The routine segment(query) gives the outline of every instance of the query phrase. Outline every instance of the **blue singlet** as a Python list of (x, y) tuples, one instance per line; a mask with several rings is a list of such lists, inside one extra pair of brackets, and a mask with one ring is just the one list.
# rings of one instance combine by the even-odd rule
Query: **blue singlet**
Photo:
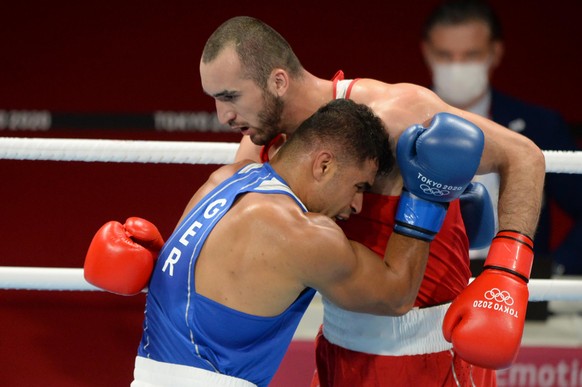
[(292, 197), (303, 210), (307, 211), (305, 207), (268, 163), (247, 165), (217, 187), (196, 205), (167, 241), (160, 253), (150, 281), (146, 305), (143, 335), (138, 350), (138, 355), (158, 361), (195, 367), (241, 378), (261, 386), (267, 386), (277, 370), (288, 347), (299, 322), (316, 292), (308, 287), (286, 311), (276, 317), (264, 317), (247, 314), (227, 307), (196, 293), (194, 269), (197, 258), (207, 237), (213, 228), (230, 208), (239, 195), (249, 192), (272, 194), (283, 194)]

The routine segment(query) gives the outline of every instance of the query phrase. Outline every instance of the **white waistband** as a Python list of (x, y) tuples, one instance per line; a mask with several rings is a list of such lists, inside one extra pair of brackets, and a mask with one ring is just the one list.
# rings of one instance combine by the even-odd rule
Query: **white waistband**
[(134, 380), (131, 384), (131, 387), (222, 387), (257, 387), (252, 383), (235, 377), (224, 375), (194, 367), (160, 362), (142, 357), (138, 356), (136, 358), (134, 372)]
[(324, 311), (323, 334), (328, 341), (334, 344), (350, 350), (366, 353), (390, 356), (417, 355), (446, 351), (452, 348), (452, 344), (445, 340), (442, 333), (442, 322), (450, 303), (428, 308), (414, 308), (405, 315), (396, 317), (381, 316), (352, 312), (341, 309), (323, 298)]

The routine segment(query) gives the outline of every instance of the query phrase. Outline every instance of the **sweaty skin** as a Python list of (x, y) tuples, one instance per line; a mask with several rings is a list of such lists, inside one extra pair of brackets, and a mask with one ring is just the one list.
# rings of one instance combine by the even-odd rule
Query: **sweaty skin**
[[(278, 171), (292, 187), (298, 187), (298, 196), (305, 198), (318, 212), (302, 212), (291, 199), (283, 195), (245, 194), (218, 223), (208, 238), (202, 251), (196, 269), (197, 292), (224, 305), (243, 312), (260, 316), (275, 316), (284, 311), (306, 287), (317, 289), (321, 294), (346, 309), (374, 314), (401, 315), (412, 307), (421, 282), (428, 253), (428, 243), (393, 233), (386, 250), (384, 261), (378, 259), (377, 254), (357, 242), (349, 241), (333, 219), (337, 217), (348, 218), (353, 211), (349, 207), (355, 207), (357, 213), (361, 208), (363, 190), (355, 192), (353, 188), (340, 184), (323, 185), (319, 187), (307, 183), (305, 175), (288, 172), (301, 170), (301, 168), (283, 168)], [(220, 182), (251, 161), (247, 160), (217, 169), (193, 197), (184, 212), (184, 216), (209, 192)], [(364, 169), (352, 167), (342, 173), (342, 178), (373, 183), (376, 168), (370, 165)], [(321, 201), (319, 197), (329, 197), (333, 194), (337, 199)], [(273, 167), (278, 167), (280, 162), (276, 158), (272, 161)], [(342, 206), (336, 203), (351, 203)]]
[[(430, 90), (413, 84), (389, 84), (371, 79), (361, 79), (352, 87), (350, 99), (368, 105), (383, 121), (393, 141), (394, 146), (400, 134), (411, 125), (428, 122), (437, 112), (449, 112), (469, 120), (482, 129), (485, 135), (485, 146), (478, 174), (498, 172), (501, 178), (500, 196), (498, 205), (499, 229), (519, 230), (530, 237), (534, 235), (541, 205), (543, 183), (545, 175), (545, 162), (542, 152), (532, 141), (485, 118), (447, 105)], [(259, 138), (262, 130), (256, 106), (263, 106), (262, 91), (253, 81), (242, 77), (240, 62), (233, 48), (226, 46), (214, 61), (200, 64), (200, 72), (204, 91), (215, 98), (218, 117), (222, 123), (236, 123), (234, 127), (244, 127), (244, 135), (237, 153), (237, 160), (248, 159), (259, 161), (260, 146), (252, 143), (251, 138)], [(323, 104), (333, 99), (333, 85), (331, 81), (318, 78), (303, 69), (301, 77), (292, 78), (284, 69), (273, 69), (266, 91), (280, 98), (284, 105), (280, 120), (279, 129), (291, 136), (295, 127)], [(400, 175), (397, 171), (385, 179), (378, 179), (371, 191), (387, 195), (399, 195), (403, 186)], [(225, 99), (216, 96), (225, 90), (229, 91), (231, 98)]]

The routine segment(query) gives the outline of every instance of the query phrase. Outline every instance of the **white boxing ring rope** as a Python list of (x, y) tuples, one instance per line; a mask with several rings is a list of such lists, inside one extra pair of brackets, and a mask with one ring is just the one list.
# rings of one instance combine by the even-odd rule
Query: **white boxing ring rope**
[[(0, 289), (27, 290), (56, 290), (79, 291), (100, 291), (102, 290), (86, 282), (83, 275), (83, 269), (79, 268), (56, 268), (34, 267), (0, 267)], [(540, 279), (531, 279), (529, 283), (529, 301), (579, 301), (582, 295), (582, 280), (566, 279), (556, 279), (552, 280)]]
[[(0, 159), (13, 160), (35, 160), (101, 162), (198, 164), (225, 164), (233, 161), (239, 143), (196, 142), (69, 139), (15, 138), (0, 138)], [(99, 291), (99, 289), (86, 282), (81, 268), (11, 267), (0, 267), (0, 289)], [(582, 299), (582, 280), (568, 279), (531, 279), (529, 285), (529, 301), (576, 301)], [(544, 150), (547, 173), (582, 173), (582, 151), (564, 151)]]
[[(19, 138), (7, 137), (0, 139), (0, 159), (23, 160), (106, 162), (164, 163), (187, 164), (224, 164), (232, 162), (239, 143), (170, 141), (105, 140), (83, 139), (63, 139)], [(543, 152), (546, 160), (546, 173), (582, 173), (582, 151), (561, 151), (547, 150)]]
[(233, 162), (238, 143), (198, 142), (176, 141), (149, 141), (115, 140), (73, 139), (14, 138), (0, 138), (0, 159), (25, 160), (64, 161), (146, 163), (201, 164), (225, 164)]

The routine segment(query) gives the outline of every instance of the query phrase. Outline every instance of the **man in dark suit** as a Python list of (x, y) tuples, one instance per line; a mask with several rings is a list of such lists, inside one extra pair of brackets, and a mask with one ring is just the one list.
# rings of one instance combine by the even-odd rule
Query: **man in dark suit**
[[(490, 83), (494, 70), (500, 65), (504, 50), (502, 29), (496, 14), (486, 2), (475, 0), (454, 0), (441, 3), (427, 18), (423, 30), (422, 53), (433, 77), (433, 90), (445, 101), (457, 107), (488, 117), (498, 123), (530, 138), (543, 150), (579, 150), (565, 121), (557, 112), (519, 100), (491, 88)], [(550, 264), (556, 274), (582, 275), (582, 180), (582, 175), (548, 173), (546, 177), (545, 199), (535, 240), (535, 251), (534, 276), (537, 268), (538, 277), (547, 277), (550, 273)], [(499, 188), (497, 176), (486, 175), (480, 178), (489, 189), (494, 202)], [(557, 227), (556, 213), (560, 208), (572, 223), (572, 228)], [(471, 256), (477, 260), (486, 256), (486, 251), (472, 251)]]

